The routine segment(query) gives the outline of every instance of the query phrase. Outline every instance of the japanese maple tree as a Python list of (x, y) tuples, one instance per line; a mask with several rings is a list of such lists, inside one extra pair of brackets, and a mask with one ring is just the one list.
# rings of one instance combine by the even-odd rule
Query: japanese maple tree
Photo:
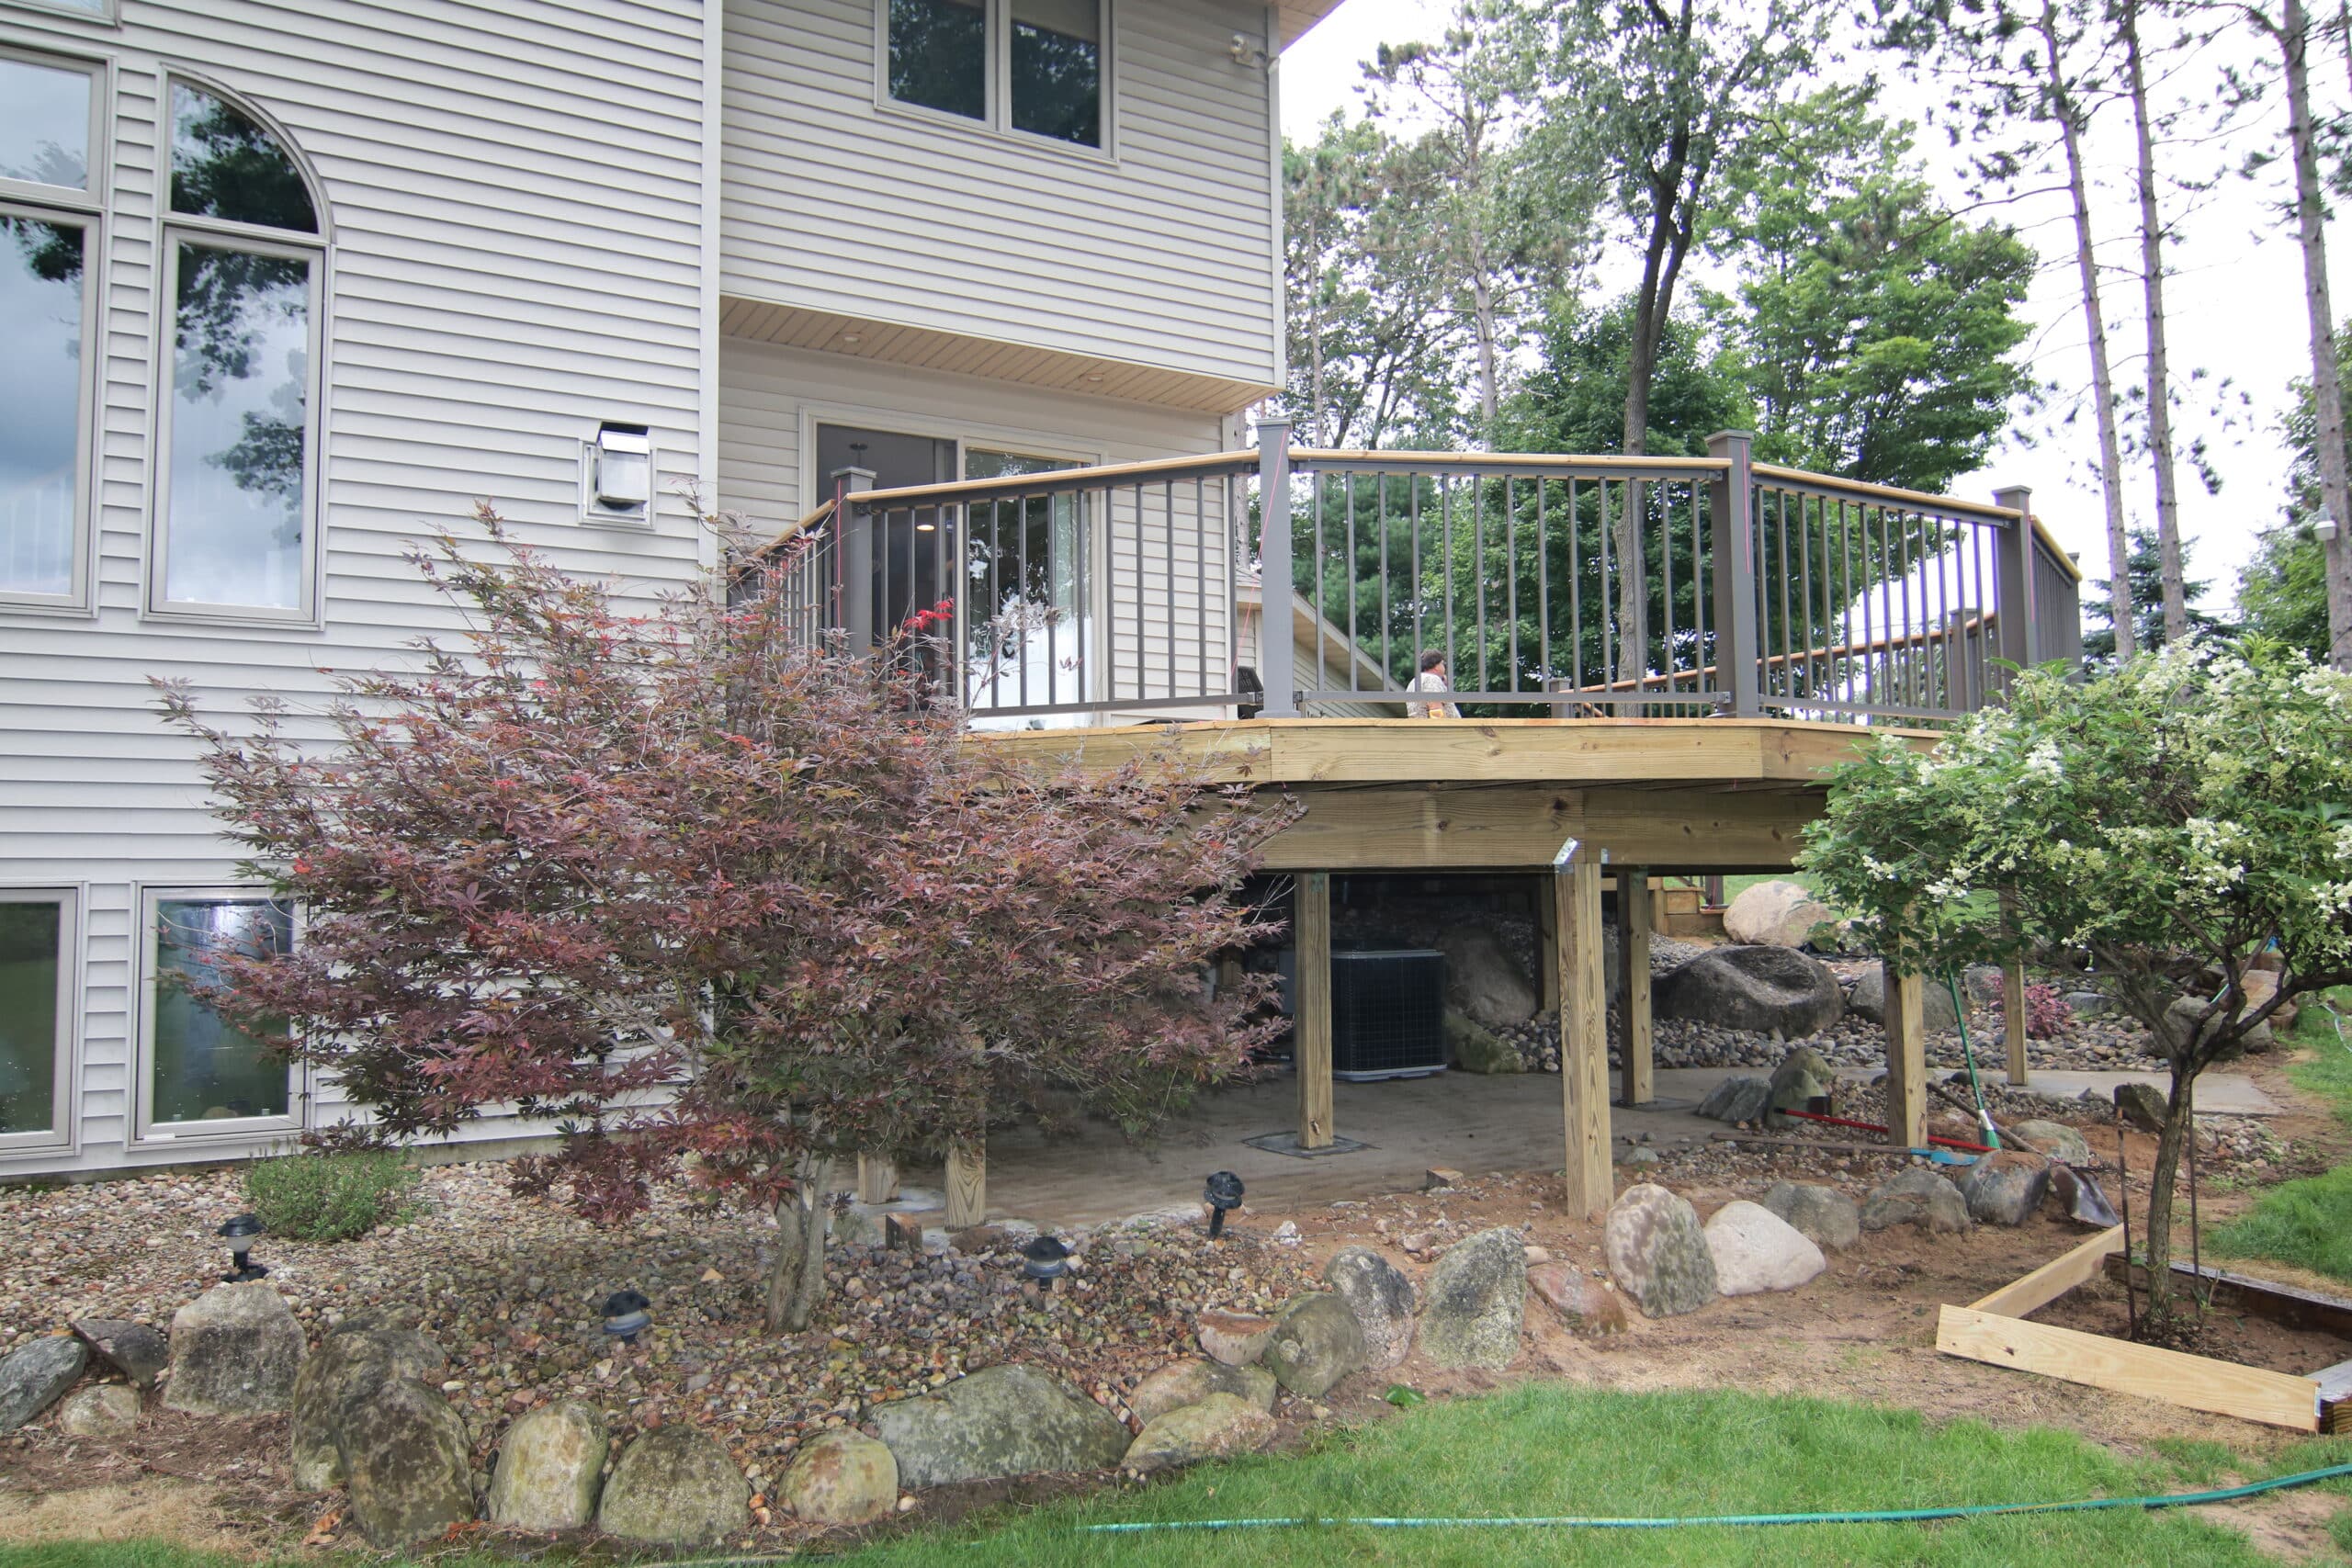
[(1280, 819), (1160, 753), (1112, 771), (1039, 773), (970, 734), (930, 678), (937, 612), (901, 627), (894, 656), (876, 662), (811, 643), (778, 586), (792, 561), (742, 556), (698, 587), (637, 608), (516, 543), (485, 507), (486, 550), (446, 536), (411, 558), (468, 622), (460, 643), (420, 642), (414, 667), (348, 677), (319, 726), (266, 699), (247, 722), (207, 717), (185, 687), (163, 688), (167, 720), (199, 739), (220, 818), (257, 876), (305, 911), (296, 950), (272, 958), (221, 956), (226, 979), (210, 998), (241, 1021), (291, 1026), (288, 1049), (334, 1075), (371, 1117), (339, 1135), (385, 1141), (447, 1134), (496, 1107), (561, 1124), (559, 1151), (522, 1164), (517, 1179), (606, 1220), (637, 1212), (672, 1172), (780, 1218), (767, 1309), (771, 1328), (807, 1326), (822, 1290), (826, 1165), (860, 1150), (934, 1156), (1054, 1095), (1141, 1131), (1197, 1087), (1242, 1072), (1268, 1026), (1250, 1021), (1261, 990), (1216, 991), (1208, 961), (1269, 930), (1234, 894)]

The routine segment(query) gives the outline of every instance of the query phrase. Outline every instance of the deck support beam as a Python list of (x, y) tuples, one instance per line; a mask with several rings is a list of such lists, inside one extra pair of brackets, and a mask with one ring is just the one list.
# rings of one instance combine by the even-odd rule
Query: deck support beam
[(1561, 1006), (1559, 932), (1555, 896), (1550, 882), (1539, 882), (1534, 901), (1537, 942), (1536, 964), (1539, 971), (1540, 1011), (1556, 1016)]
[(1333, 1137), (1333, 1089), (1329, 873), (1309, 871), (1298, 876), (1294, 896), (1294, 1056), (1299, 1103), (1297, 1139), (1303, 1150), (1329, 1147)]
[(899, 1194), (899, 1178), (895, 1161), (887, 1154), (862, 1151), (857, 1156), (857, 1195), (859, 1202), (869, 1205), (880, 1205), (896, 1200)]
[(2023, 1088), (2029, 1085), (2030, 1066), (2028, 1054), (2026, 980), (2022, 957), (2014, 955), (2003, 965), (2002, 981), (2007, 1080), (2010, 1086)]
[(1887, 1040), (1886, 1113), (1889, 1143), (1916, 1149), (1927, 1147), (1924, 985), (1920, 975), (1899, 973), (1891, 962), (1884, 966), (1884, 1025)]
[(1606, 1213), (1613, 1198), (1605, 1010), (1607, 995), (1603, 950), (1600, 852), (1597, 847), (1571, 840), (1563, 848), (1553, 874), (1560, 1008), (1559, 1025), (1565, 1127), (1564, 1197), (1566, 1212), (1577, 1218), (1598, 1218)]
[(981, 1142), (951, 1144), (945, 1163), (945, 1225), (951, 1232), (984, 1224), (987, 1205), (985, 1146)]
[(1616, 876), (1616, 926), (1619, 940), (1620, 965), (1616, 992), (1622, 1028), (1620, 1103), (1630, 1108), (1646, 1104), (1654, 1100), (1654, 1038), (1650, 959), (1652, 927), (1652, 897), (1648, 870), (1644, 867), (1619, 867)]

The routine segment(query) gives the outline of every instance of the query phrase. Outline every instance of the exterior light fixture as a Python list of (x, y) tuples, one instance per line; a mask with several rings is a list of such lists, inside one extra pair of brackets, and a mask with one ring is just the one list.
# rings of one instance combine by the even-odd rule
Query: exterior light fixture
[(269, 1271), (266, 1267), (252, 1264), (248, 1256), (254, 1242), (265, 1231), (265, 1226), (254, 1213), (245, 1213), (233, 1216), (218, 1228), (217, 1234), (226, 1240), (232, 1254), (233, 1269), (222, 1277), (224, 1282), (236, 1283), (248, 1282), (266, 1277)]
[(2324, 503), (2313, 521), (2313, 532), (2318, 540), (2324, 544), (2332, 543), (2337, 537), (2338, 525), (2328, 508)]
[(1230, 1170), (1220, 1170), (1206, 1178), (1204, 1197), (1211, 1211), (1208, 1225), (1208, 1235), (1214, 1240), (1221, 1235), (1227, 1213), (1239, 1207), (1243, 1201), (1245, 1190), (1241, 1178)]
[(1051, 1291), (1054, 1280), (1067, 1274), (1070, 1250), (1057, 1238), (1050, 1235), (1040, 1235), (1022, 1248), (1023, 1259), (1023, 1271), (1027, 1278), (1037, 1282), (1043, 1290)]
[(652, 447), (648, 426), (606, 422), (601, 424), (591, 446), (590, 495), (595, 508), (602, 513), (642, 515), (650, 503), (652, 489)]
[(650, 1326), (650, 1300), (634, 1289), (624, 1289), (610, 1295), (604, 1303), (602, 1331), (626, 1346), (635, 1346), (639, 1335)]

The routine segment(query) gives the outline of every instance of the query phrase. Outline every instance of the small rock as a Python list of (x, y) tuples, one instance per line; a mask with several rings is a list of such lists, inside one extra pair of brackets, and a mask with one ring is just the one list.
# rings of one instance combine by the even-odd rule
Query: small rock
[(84, 1389), (69, 1396), (60, 1407), (57, 1422), (60, 1430), (75, 1438), (107, 1438), (126, 1435), (136, 1427), (141, 1406), (137, 1390), (129, 1384), (107, 1383)]
[(1525, 1066), (1518, 1050), (1464, 1014), (1449, 1008), (1443, 1015), (1443, 1032), (1452, 1065), (1458, 1070), (1478, 1075), (1507, 1075), (1523, 1072)]
[(1623, 1296), (1567, 1264), (1549, 1263), (1529, 1270), (1529, 1287), (1554, 1310), (1571, 1331), (1582, 1336), (1600, 1337), (1627, 1332), (1630, 1326)]
[(88, 1350), (79, 1339), (67, 1337), (44, 1337), (28, 1342), (0, 1360), (0, 1434), (17, 1429), (38, 1416), (58, 1398), (80, 1377), (88, 1361)]
[(900, 1484), (913, 1488), (1036, 1472), (1096, 1470), (1116, 1465), (1131, 1440), (1124, 1423), (1058, 1377), (1036, 1368), (1007, 1363), (973, 1372), (928, 1394), (874, 1406), (867, 1416), (899, 1464)]
[(1355, 1316), (1364, 1339), (1368, 1367), (1384, 1371), (1404, 1361), (1411, 1348), (1416, 1296), (1412, 1281), (1377, 1252), (1363, 1247), (1348, 1247), (1334, 1254), (1325, 1268), (1324, 1276)]
[(1791, 1047), (1770, 1078), (1770, 1108), (1774, 1111), (1805, 1111), (1811, 1099), (1831, 1095), (1836, 1080), (1836, 1073), (1830, 1063), (1817, 1051), (1804, 1044)]
[(169, 1360), (169, 1345), (164, 1334), (147, 1325), (130, 1321), (90, 1318), (74, 1320), (72, 1326), (101, 1357), (143, 1389), (153, 1387)]
[(1773, 1089), (1767, 1079), (1751, 1076), (1738, 1076), (1724, 1079), (1706, 1096), (1698, 1108), (1698, 1114), (1735, 1125), (1759, 1123), (1772, 1108)]
[(1214, 1393), (1199, 1403), (1167, 1412), (1148, 1422), (1125, 1454), (1123, 1468), (1147, 1473), (1263, 1448), (1276, 1435), (1276, 1423), (1271, 1415), (1248, 1400), (1224, 1393)]
[(1915, 1167), (1901, 1172), (1870, 1191), (1861, 1208), (1860, 1223), (1863, 1230), (1872, 1232), (1908, 1223), (1933, 1233), (1958, 1233), (1969, 1230), (1971, 1222), (1966, 1200), (1951, 1181), (1933, 1171)]
[(584, 1401), (561, 1399), (518, 1417), (503, 1436), (488, 1497), (488, 1517), (494, 1523), (535, 1532), (582, 1529), (593, 1523), (602, 1485), (602, 1467), (608, 1451), (608, 1436), (602, 1416)]
[(2077, 991), (2065, 993), (2063, 998), (2075, 1018), (2086, 1020), (2103, 1015), (2112, 1010), (2112, 1003), (2104, 994), (2094, 991)]
[(1657, 982), (1653, 997), (1657, 1018), (1692, 1021), (1727, 1029), (1763, 1032), (1778, 1030), (1785, 1039), (1818, 1035), (1836, 1022), (1846, 1005), (1835, 975), (1817, 960), (1789, 948), (1771, 946), (1728, 946), (1708, 950)]
[(1731, 942), (1794, 948), (1804, 944), (1816, 927), (1837, 920), (1836, 911), (1821, 902), (1802, 884), (1785, 880), (1774, 880), (1752, 885), (1733, 898), (1722, 916), (1725, 935)]
[(642, 1434), (623, 1451), (604, 1488), (598, 1524), (605, 1532), (625, 1540), (664, 1544), (704, 1544), (743, 1530), (750, 1526), (749, 1484), (718, 1440), (684, 1422), (673, 1422)]
[(1425, 1171), (1423, 1186), (1425, 1190), (1438, 1190), (1460, 1186), (1465, 1179), (1461, 1171), (1446, 1168), (1430, 1168)]
[(1148, 1423), (1169, 1411), (1197, 1404), (1216, 1393), (1244, 1398), (1271, 1412), (1280, 1387), (1274, 1375), (1261, 1366), (1230, 1366), (1213, 1360), (1188, 1358), (1162, 1368), (1143, 1379), (1125, 1403), (1137, 1420)]
[(380, 1382), (341, 1413), (336, 1430), (338, 1460), (348, 1488), (351, 1512), (368, 1542), (382, 1551), (445, 1533), (449, 1525), (472, 1519), (475, 1510), (469, 1463), (471, 1444), (463, 1421), (440, 1394), (412, 1378), (394, 1378)]
[(1197, 1340), (1204, 1351), (1216, 1360), (1233, 1366), (1248, 1365), (1260, 1359), (1275, 1325), (1272, 1319), (1250, 1314), (1214, 1308), (1200, 1312), (1195, 1321)]
[(2026, 1153), (2006, 1149), (1981, 1156), (1964, 1174), (1958, 1184), (1971, 1216), (1979, 1222), (2011, 1226), (2020, 1225), (2039, 1209), (2049, 1189), (2050, 1167), (2044, 1160)]
[[(1883, 964), (1871, 964), (1858, 979), (1848, 1000), (1849, 1010), (1873, 1023), (1885, 1023), (1885, 977)], [(1923, 981), (1923, 1029), (1929, 1033), (1946, 1033), (1957, 1031), (1960, 1022), (1949, 991), (1939, 981)]]
[(820, 1524), (850, 1526), (868, 1524), (893, 1512), (899, 1494), (899, 1468), (888, 1446), (859, 1432), (835, 1430), (821, 1435), (797, 1450), (782, 1483), (782, 1495), (800, 1519)]
[(1421, 1348), (1437, 1365), (1452, 1369), (1477, 1367), (1495, 1371), (1505, 1369), (1518, 1354), (1527, 1285), (1527, 1266), (1521, 1234), (1514, 1228), (1498, 1227), (1475, 1234), (1449, 1250), (1430, 1273), (1419, 1330)]
[(2046, 1120), (2028, 1120), (2010, 1123), (2006, 1129), (2033, 1149), (2063, 1163), (2087, 1167), (2095, 1161), (2095, 1156), (2086, 1136), (2074, 1127)]
[(2166, 1114), (2166, 1098), (2164, 1091), (2150, 1084), (2136, 1079), (2117, 1084), (2112, 1092), (2113, 1103), (2129, 1124), (2146, 1133), (2161, 1133)]
[(342, 1415), (354, 1403), (366, 1400), (383, 1383), (396, 1377), (435, 1382), (448, 1360), (439, 1348), (413, 1330), (372, 1322), (348, 1324), (330, 1333), (304, 1361), (294, 1382), (289, 1427), (292, 1478), (298, 1488), (321, 1491), (343, 1482), (336, 1438)]
[(1303, 1398), (1318, 1398), (1343, 1379), (1366, 1366), (1364, 1336), (1354, 1314), (1337, 1293), (1317, 1292), (1293, 1298), (1281, 1311), (1264, 1350), (1265, 1364), (1285, 1389)]
[(1614, 1282), (1651, 1318), (1696, 1311), (1717, 1295), (1714, 1261), (1695, 1212), (1688, 1202), (1661, 1186), (1643, 1183), (1628, 1190), (1610, 1209), (1605, 1227), (1604, 1250)]
[(1860, 1235), (1860, 1211), (1854, 1201), (1835, 1188), (1783, 1181), (1776, 1183), (1763, 1198), (1763, 1206), (1820, 1247), (1842, 1250), (1854, 1245)]
[(1718, 1291), (1727, 1296), (1794, 1289), (1813, 1280), (1826, 1269), (1826, 1259), (1818, 1245), (1763, 1205), (1736, 1200), (1725, 1205), (1708, 1220), (1703, 1231), (1715, 1266)]
[(170, 1335), (170, 1379), (163, 1400), (167, 1408), (201, 1416), (240, 1416), (288, 1411), (306, 1346), (303, 1332), (283, 1298), (266, 1281), (216, 1285), (175, 1313)]

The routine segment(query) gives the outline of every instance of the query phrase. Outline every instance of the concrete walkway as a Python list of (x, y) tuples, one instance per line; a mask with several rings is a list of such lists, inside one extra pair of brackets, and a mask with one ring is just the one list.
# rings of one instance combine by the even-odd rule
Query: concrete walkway
[[(1194, 1209), (1208, 1173), (1231, 1168), (1257, 1199), (1299, 1204), (1421, 1188), (1426, 1170), (1440, 1166), (1473, 1175), (1561, 1166), (1565, 1152), (1561, 1079), (1549, 1074), (1490, 1077), (1450, 1072), (1427, 1078), (1335, 1086), (1335, 1133), (1363, 1146), (1306, 1157), (1254, 1147), (1244, 1140), (1295, 1131), (1297, 1091), (1287, 1073), (1259, 1084), (1204, 1094), (1147, 1146), (1131, 1145), (1101, 1122), (1047, 1135), (1029, 1128), (993, 1135), (988, 1147), (989, 1214), (1062, 1226), (1096, 1224), (1148, 1213)], [(1725, 1128), (1694, 1114), (1697, 1104), (1720, 1081), (1754, 1068), (1658, 1069), (1656, 1101), (1636, 1111), (1611, 1106), (1612, 1133), (1620, 1142), (1646, 1134), (1652, 1144), (1702, 1143)], [(2280, 1109), (2247, 1078), (2217, 1074), (2199, 1081), (2200, 1111), (2266, 1116)], [(2096, 1088), (2103, 1100), (2125, 1078), (2162, 1082), (2160, 1074), (2052, 1071), (2036, 1074), (2031, 1088), (2063, 1097)], [(940, 1171), (908, 1168), (906, 1207), (922, 1204), (921, 1191), (941, 1187)]]

